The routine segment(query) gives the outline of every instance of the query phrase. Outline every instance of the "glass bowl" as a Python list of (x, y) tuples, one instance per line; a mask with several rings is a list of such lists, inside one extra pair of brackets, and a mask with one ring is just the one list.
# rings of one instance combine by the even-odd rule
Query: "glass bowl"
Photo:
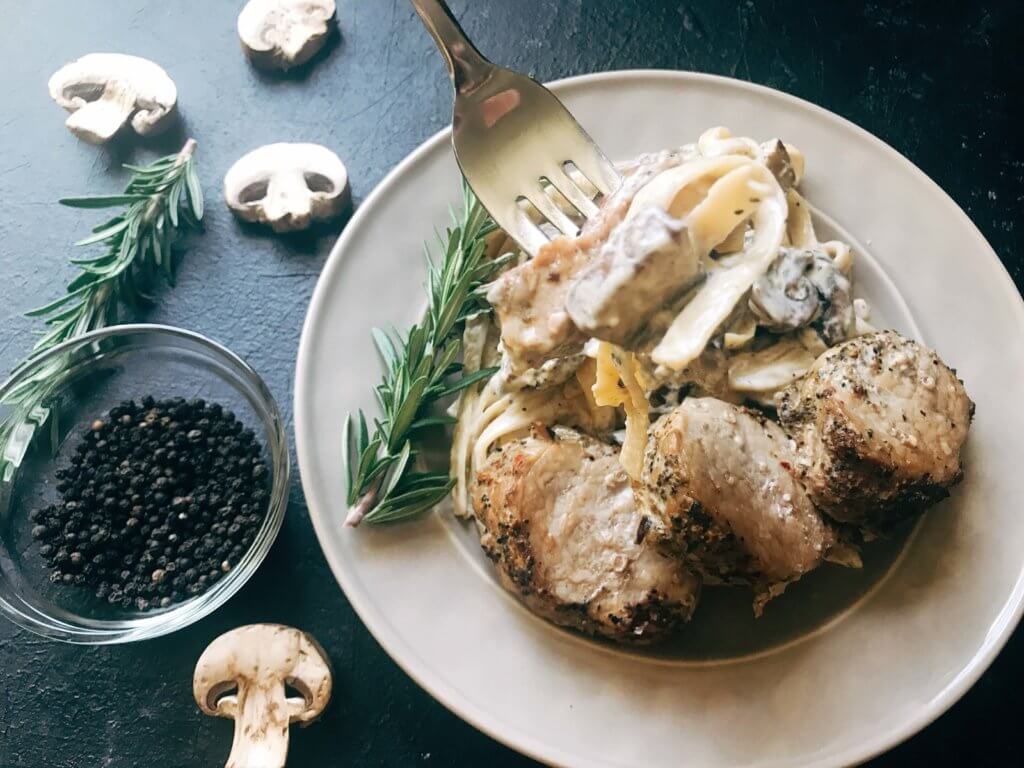
[[(280, 528), (287, 502), (289, 458), (284, 426), (277, 405), (263, 381), (243, 360), (217, 343), (190, 331), (157, 325), (122, 325), (87, 333), (50, 350), (19, 368), (0, 388), (0, 425), (16, 429), (0, 462), (0, 611), (16, 624), (48, 638), (79, 644), (112, 644), (152, 638), (189, 625), (218, 608), (245, 583), (266, 556)], [(237, 564), (203, 593), (166, 607), (140, 611), (115, 606), (97, 597), (89, 587), (50, 582), (50, 570), (32, 537), (31, 510), (59, 500), (54, 472), (73, 454), (86, 426), (124, 400), (140, 400), (148, 395), (158, 400), (180, 397), (188, 400), (200, 398), (232, 410), (244, 426), (255, 431), (269, 473), (266, 508), (252, 542)], [(31, 423), (11, 404), (27, 383), (46, 381), (45, 410), (34, 412)]]

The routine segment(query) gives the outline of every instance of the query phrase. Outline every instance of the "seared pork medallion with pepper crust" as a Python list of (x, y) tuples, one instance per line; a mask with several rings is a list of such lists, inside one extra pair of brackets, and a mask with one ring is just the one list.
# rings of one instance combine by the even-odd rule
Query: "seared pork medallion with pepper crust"
[(837, 545), (837, 535), (815, 508), (804, 487), (789, 473), (797, 458), (781, 428), (758, 413), (711, 398), (690, 398), (653, 425), (636, 494), (639, 508), (658, 523), (653, 536), (665, 542), (666, 548), (711, 584), (753, 585), (759, 595), (758, 611), (765, 600), (816, 567)]
[(869, 532), (885, 531), (949, 495), (949, 487), (962, 480), (961, 452), (975, 409), (957, 376), (933, 351), (894, 332), (879, 332), (853, 339), (823, 353), (806, 377), (779, 396), (779, 414), (783, 425), (798, 443), (798, 476), (818, 506), (836, 520), (859, 526)]
[(637, 509), (629, 478), (619, 464), (615, 447), (560, 427), (553, 434), (539, 426), (530, 436), (510, 443), (492, 453), (475, 478), (474, 499), (484, 550), (497, 566), (503, 585), (520, 596), (533, 611), (558, 624), (625, 642), (642, 642), (660, 638), (686, 622), (696, 606), (701, 582), (680, 563), (660, 553), (647, 536), (652, 522)]

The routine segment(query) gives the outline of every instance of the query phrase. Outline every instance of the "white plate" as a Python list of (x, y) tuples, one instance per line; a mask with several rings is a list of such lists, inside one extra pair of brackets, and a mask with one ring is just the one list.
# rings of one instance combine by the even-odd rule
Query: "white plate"
[(396, 168), (361, 206), (330, 255), (312, 300), (299, 351), (295, 392), (296, 440), (304, 490), (318, 537), (337, 580), (367, 627), (402, 668), (448, 708), (500, 741), (544, 761), (573, 767), (846, 765), (875, 755), (925, 726), (959, 698), (990, 663), (1021, 616), (1024, 545), (1021, 383), (1024, 379), (1024, 304), (997, 257), (964, 213), (926, 176), (884, 143), (829, 112), (779, 92), (733, 80), (688, 73), (633, 71), (572, 78), (553, 87), (599, 144), (617, 160), (693, 140), (706, 126), (727, 125), (738, 135), (785, 138), (803, 150), (807, 159), (806, 195), (859, 245), (855, 279), (888, 324), (927, 340), (959, 372), (978, 407), (966, 454), (967, 476), (950, 500), (929, 513), (894, 566), (898, 543), (873, 549), (867, 573), (823, 567), (770, 606), (760, 623), (749, 618), (749, 597), (734, 591), (709, 591), (680, 644), (659, 653), (635, 653), (577, 637), (535, 618), (499, 588), (471, 536), (441, 512), (401, 526), (345, 529), (340, 433), (345, 415), (357, 407), (372, 408), (379, 367), (371, 342), (370, 326), (406, 327), (423, 305), (421, 242), (447, 223), (447, 207), (458, 198), (458, 175), (446, 131), (431, 138)]

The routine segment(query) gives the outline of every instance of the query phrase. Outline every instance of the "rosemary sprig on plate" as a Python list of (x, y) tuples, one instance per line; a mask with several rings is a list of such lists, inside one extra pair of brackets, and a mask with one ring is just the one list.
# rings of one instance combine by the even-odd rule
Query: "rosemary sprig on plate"
[[(41, 319), (48, 328), (33, 347), (32, 355), (18, 367), (27, 365), (39, 354), (81, 334), (119, 322), (121, 305), (135, 306), (148, 297), (146, 292), (161, 273), (171, 285), (175, 277), (171, 247), (183, 229), (196, 226), (203, 216), (203, 197), (193, 161), (196, 142), (190, 138), (179, 153), (161, 158), (148, 166), (124, 166), (134, 172), (123, 194), (60, 199), (60, 203), (70, 207), (96, 209), (123, 207), (119, 213), (95, 227), (92, 234), (75, 244), (81, 246), (104, 244), (105, 250), (98, 256), (71, 260), (80, 270), (61, 298), (26, 314)], [(36, 426), (44, 424), (49, 414), (42, 404), (58, 380), (66, 362), (58, 356), (4, 397), (3, 404), (9, 411), (0, 429), (0, 468), (6, 481), (22, 460)]]
[(485, 240), (497, 227), (464, 184), (461, 214), (452, 213), (453, 225), (440, 240), (441, 262), (432, 259), (428, 247), (427, 310), (422, 322), (411, 327), (404, 335), (374, 330), (374, 340), (384, 363), (384, 374), (375, 391), (382, 415), (371, 427), (362, 411), (346, 420), (342, 439), (348, 488), (346, 525), (355, 526), (364, 520), (373, 523), (391, 522), (414, 516), (436, 505), (450, 492), (453, 483), (447, 472), (416, 472), (414, 440), (426, 428), (455, 423), (451, 416), (429, 416), (430, 405), (494, 373), (493, 367), (462, 375), (462, 365), (458, 362), (465, 319), (490, 308), (477, 290), (494, 276), (506, 259), (489, 260), (485, 256)]

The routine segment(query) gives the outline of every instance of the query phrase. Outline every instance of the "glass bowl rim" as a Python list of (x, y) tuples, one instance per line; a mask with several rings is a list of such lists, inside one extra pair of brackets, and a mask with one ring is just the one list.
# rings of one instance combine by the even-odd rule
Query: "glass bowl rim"
[(89, 343), (115, 337), (154, 335), (160, 340), (155, 346), (171, 348), (163, 342), (172, 338), (191, 342), (213, 358), (228, 363), (226, 380), (232, 388), (241, 389), (241, 381), (257, 396), (251, 404), (259, 417), (270, 457), (272, 485), (261, 525), (252, 544), (238, 565), (226, 576), (205, 592), (165, 611), (148, 616), (119, 620), (90, 620), (91, 626), (72, 624), (30, 606), (18, 607), (0, 595), (0, 613), (16, 625), (46, 638), (80, 645), (104, 645), (124, 643), (159, 637), (185, 627), (212, 613), (234, 595), (249, 579), (263, 562), (279, 532), (287, 506), (290, 484), (290, 458), (286, 429), (278, 404), (261, 376), (244, 360), (225, 346), (197, 332), (169, 325), (153, 323), (130, 323), (105, 327), (76, 336), (24, 361), (0, 385), (0, 401), (28, 375), (53, 358)]

